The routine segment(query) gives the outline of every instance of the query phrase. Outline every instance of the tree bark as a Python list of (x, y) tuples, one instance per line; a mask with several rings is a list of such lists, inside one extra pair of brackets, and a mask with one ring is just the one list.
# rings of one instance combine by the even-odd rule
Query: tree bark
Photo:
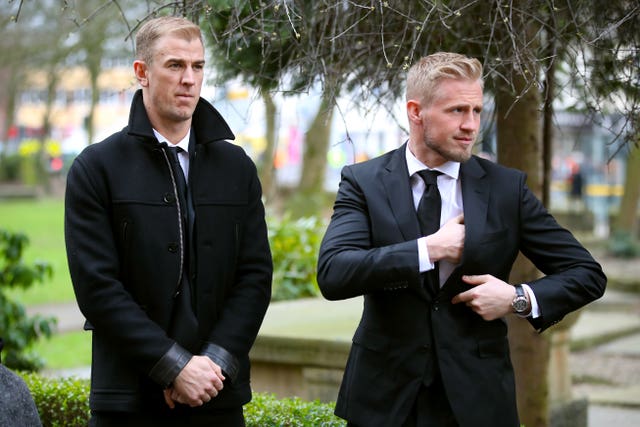
[(320, 104), (315, 117), (311, 125), (305, 134), (305, 139), (303, 159), (303, 168), (298, 189), (302, 192), (309, 193), (311, 192), (322, 191), (326, 170), (327, 161), (326, 160), (328, 150), (333, 112), (334, 112), (332, 92), (323, 92)]
[[(522, 170), (528, 174), (528, 187), (539, 196), (542, 192), (540, 116), (539, 108), (541, 96), (534, 86), (529, 87), (525, 78), (514, 72), (512, 92), (505, 88), (496, 93), (498, 151), (498, 163)], [(549, 340), (547, 336), (538, 334), (526, 320), (510, 316), (509, 323), (509, 335), (512, 361), (516, 376), (516, 389), (518, 406), (521, 422), (528, 427), (546, 427), (548, 423), (548, 391), (547, 376), (549, 360)], [(510, 279), (511, 283), (524, 283), (539, 276), (537, 269), (521, 254), (514, 265)]]
[(265, 131), (266, 146), (258, 164), (258, 170), (261, 182), (264, 197), (268, 200), (273, 193), (276, 187), (275, 177), (274, 158), (277, 146), (276, 141), (277, 136), (276, 127), (277, 107), (270, 92), (266, 90), (261, 90), (260, 92), (265, 108), (266, 132)]
[(332, 120), (334, 112), (333, 95), (336, 91), (325, 91), (322, 95), (320, 104), (314, 120), (305, 134), (302, 170), (300, 180), (296, 192), (287, 203), (289, 211), (293, 217), (300, 217), (312, 215), (316, 215), (324, 209), (325, 200), (324, 183), (327, 166), (327, 155), (330, 138)]
[(637, 241), (638, 232), (637, 227), (638, 204), (640, 199), (640, 142), (636, 141), (636, 144), (629, 144), (630, 150), (629, 155), (627, 159), (624, 188), (624, 192), (621, 201), (619, 212), (614, 225), (614, 233), (617, 235), (630, 237), (631, 242)]

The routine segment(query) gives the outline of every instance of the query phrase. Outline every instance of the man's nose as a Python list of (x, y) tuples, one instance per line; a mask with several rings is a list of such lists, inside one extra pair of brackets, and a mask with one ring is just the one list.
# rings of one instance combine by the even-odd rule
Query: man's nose
[(475, 113), (476, 112), (472, 111), (465, 114), (462, 121), (461, 126), (462, 129), (474, 131), (478, 129), (480, 124), (480, 115)]
[(195, 80), (195, 73), (192, 67), (187, 66), (184, 71), (182, 75), (182, 83), (185, 84), (194, 84)]

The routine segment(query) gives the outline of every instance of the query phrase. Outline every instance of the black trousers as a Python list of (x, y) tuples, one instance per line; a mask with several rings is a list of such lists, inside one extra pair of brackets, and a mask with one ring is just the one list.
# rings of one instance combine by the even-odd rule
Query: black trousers
[(438, 375), (434, 382), (428, 387), (423, 386), (421, 387), (408, 419), (401, 425), (404, 427), (459, 427), (446, 395), (441, 379)]
[(106, 412), (98, 411), (92, 411), (88, 427), (206, 427), (245, 427), (243, 407), (215, 411), (199, 412), (194, 412), (187, 410), (178, 410), (174, 413), (167, 414), (164, 410), (162, 415), (150, 413)]
[[(420, 389), (415, 402), (407, 419), (401, 423), (398, 419), (398, 425), (402, 427), (459, 427), (448, 400), (440, 377), (437, 375), (433, 383), (427, 387), (423, 385)], [(347, 427), (367, 427), (365, 426), (359, 426), (353, 423), (347, 423)]]

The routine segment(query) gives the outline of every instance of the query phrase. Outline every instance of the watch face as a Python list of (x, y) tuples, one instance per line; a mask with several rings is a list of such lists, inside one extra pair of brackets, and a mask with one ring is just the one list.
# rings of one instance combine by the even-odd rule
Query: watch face
[(517, 297), (513, 302), (513, 307), (515, 311), (519, 313), (525, 311), (527, 307), (527, 302), (526, 298), (522, 297)]

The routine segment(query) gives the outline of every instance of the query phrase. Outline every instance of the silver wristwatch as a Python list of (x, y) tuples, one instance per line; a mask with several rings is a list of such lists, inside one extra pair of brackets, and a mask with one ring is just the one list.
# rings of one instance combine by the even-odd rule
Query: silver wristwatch
[(516, 295), (512, 302), (512, 307), (515, 313), (519, 314), (523, 314), (527, 312), (528, 306), (528, 300), (525, 295), (525, 291), (522, 285), (515, 285)]

